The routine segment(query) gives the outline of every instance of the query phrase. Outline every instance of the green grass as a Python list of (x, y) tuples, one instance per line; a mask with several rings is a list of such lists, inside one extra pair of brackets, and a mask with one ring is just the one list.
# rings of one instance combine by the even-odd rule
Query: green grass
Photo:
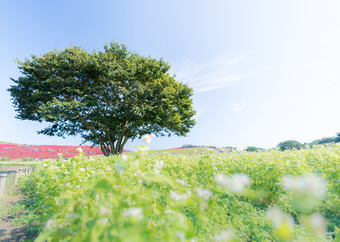
[(40, 162), (24, 161), (3, 161), (5, 162), (0, 162), (0, 167), (4, 167), (17, 166), (29, 167), (33, 166), (37, 166)]
[[(61, 159), (43, 161), (30, 175), (23, 178), (20, 186), (27, 195), (25, 203), (30, 212), (27, 223), (37, 225), (37, 231), (42, 231), (36, 241), (180, 241), (182, 237), (186, 241), (213, 241), (215, 236), (224, 231), (234, 230), (234, 241), (331, 241), (330, 237), (340, 225), (339, 175), (340, 145), (324, 146), (311, 149), (286, 151), (282, 152), (277, 150), (258, 152), (234, 152), (221, 154), (201, 148), (195, 153), (191, 149), (141, 152), (130, 153), (126, 160), (125, 156), (97, 157), (86, 158), (82, 155), (65, 161)], [(287, 175), (303, 178), (308, 173), (317, 174), (327, 182), (327, 196), (317, 197), (307, 192), (315, 192), (315, 189), (303, 191), (308, 193), (293, 194), (282, 186), (283, 177)], [(303, 222), (302, 217), (309, 216), (314, 213), (318, 213), (328, 220), (328, 234), (315, 235)], [(232, 188), (239, 188), (240, 180), (233, 184), (233, 177), (241, 174), (248, 177), (252, 181), (242, 193), (236, 193), (217, 182), (217, 174), (229, 180), (226, 185), (232, 184)], [(275, 227), (265, 213), (274, 207), (281, 213), (282, 222), (279, 227)], [(302, 211), (297, 203), (302, 201), (306, 205)], [(314, 175), (314, 189), (319, 186)], [(202, 191), (210, 195), (206, 198), (201, 195)]]
[(212, 152), (209, 149), (202, 147), (198, 148), (193, 148), (177, 149), (173, 149), (155, 150), (150, 150), (149, 152), (151, 155), (162, 154), (182, 155), (198, 155), (203, 154), (208, 152)]

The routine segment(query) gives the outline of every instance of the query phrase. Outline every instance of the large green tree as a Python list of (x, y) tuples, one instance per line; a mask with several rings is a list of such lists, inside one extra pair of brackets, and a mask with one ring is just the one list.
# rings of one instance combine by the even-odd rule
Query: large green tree
[(304, 145), (301, 143), (297, 141), (293, 140), (289, 140), (279, 143), (277, 147), (279, 147), (281, 151), (296, 149), (299, 149), (304, 148)]
[(144, 134), (153, 133), (161, 136), (174, 134), (180, 136), (185, 136), (195, 124), (192, 98), (193, 90), (186, 84), (176, 81), (174, 76), (169, 74), (170, 65), (161, 59), (146, 57), (128, 51), (125, 45), (114, 42), (104, 46), (104, 51), (88, 52), (79, 47), (71, 47), (61, 51), (55, 50), (39, 56), (33, 56), (17, 63), (22, 75), (18, 79), (11, 79), (15, 84), (8, 89), (17, 112), (17, 118), (23, 120), (44, 121), (51, 124), (37, 133), (51, 136), (80, 135), (85, 142), (90, 142), (94, 145), (100, 145), (104, 155), (121, 153), (126, 142), (130, 139), (139, 138)]

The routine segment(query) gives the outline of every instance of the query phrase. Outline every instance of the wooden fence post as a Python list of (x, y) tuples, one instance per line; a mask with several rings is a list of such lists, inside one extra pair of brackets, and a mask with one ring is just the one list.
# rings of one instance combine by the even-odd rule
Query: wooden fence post
[(20, 177), (21, 173), (21, 171), (20, 170), (16, 170), (15, 173), (14, 185), (17, 185), (19, 177)]
[(7, 175), (6, 173), (0, 173), (0, 196), (3, 196), (5, 188), (5, 184)]

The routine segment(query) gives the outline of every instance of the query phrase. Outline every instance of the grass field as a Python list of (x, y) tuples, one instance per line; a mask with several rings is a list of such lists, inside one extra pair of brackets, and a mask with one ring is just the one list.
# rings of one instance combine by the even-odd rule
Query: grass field
[(25, 167), (36, 166), (41, 162), (31, 161), (26, 161), (18, 160), (16, 161), (1, 161), (0, 164), (0, 169), (1, 171), (1, 167)]
[(21, 187), (26, 195), (25, 205), (29, 212), (27, 223), (35, 226), (40, 234), (36, 241), (193, 241), (289, 241), (332, 241), (338, 232), (340, 224), (340, 185), (339, 181), (340, 169), (340, 145), (331, 145), (326, 147), (316, 147), (312, 149), (285, 151), (246, 152), (218, 153), (201, 149), (194, 154), (190, 153), (183, 154), (181, 149), (174, 155), (173, 150), (165, 151), (135, 152), (128, 155), (105, 157), (100, 156), (87, 159), (82, 153), (77, 157), (66, 160), (59, 159), (41, 162), (32, 174), (21, 180)]

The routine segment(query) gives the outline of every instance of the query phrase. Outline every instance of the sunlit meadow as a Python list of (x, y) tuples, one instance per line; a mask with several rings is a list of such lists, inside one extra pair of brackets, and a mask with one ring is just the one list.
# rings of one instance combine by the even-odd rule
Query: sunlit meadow
[[(21, 187), (27, 195), (26, 205), (30, 211), (28, 223), (40, 232), (37, 241), (264, 241), (332, 241), (339, 231), (340, 197), (340, 145), (329, 145), (300, 150), (278, 151), (216, 153), (212, 151), (202, 154), (193, 155), (155, 154), (149, 153), (146, 146), (139, 147), (139, 152), (107, 157), (86, 158), (81, 148), (77, 157), (66, 160), (62, 158), (46, 161), (36, 168), (34, 172), (22, 180)], [(145, 135), (144, 140), (148, 144), (153, 137)]]

